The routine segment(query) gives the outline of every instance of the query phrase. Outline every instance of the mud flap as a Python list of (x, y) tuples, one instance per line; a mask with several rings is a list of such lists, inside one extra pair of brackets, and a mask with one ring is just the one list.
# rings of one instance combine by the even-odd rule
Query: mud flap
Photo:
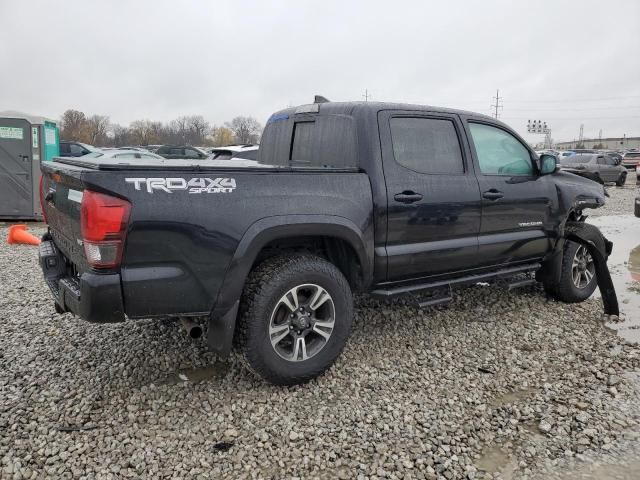
[(239, 306), (239, 301), (236, 301), (232, 308), (219, 318), (212, 315), (209, 319), (207, 335), (207, 342), (209, 350), (215, 353), (220, 357), (224, 357), (228, 356), (231, 350), (237, 314)]
[(614, 315), (619, 316), (619, 306), (615, 290), (607, 264), (607, 258), (612, 250), (612, 243), (605, 238), (605, 252), (601, 252), (593, 242), (583, 237), (576, 233), (572, 232), (566, 235), (566, 239), (584, 245), (593, 259), (596, 272), (596, 276), (604, 307), (604, 313), (608, 315)]

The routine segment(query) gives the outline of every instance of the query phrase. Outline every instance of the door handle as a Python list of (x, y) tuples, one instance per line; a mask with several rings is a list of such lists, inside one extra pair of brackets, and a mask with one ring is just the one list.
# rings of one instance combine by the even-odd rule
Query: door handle
[(504, 194), (496, 189), (491, 189), (483, 193), (483, 197), (490, 200), (497, 200), (501, 198), (503, 198)]
[(394, 199), (399, 202), (408, 204), (413, 203), (419, 201), (423, 198), (423, 195), (412, 191), (405, 191), (394, 195)]

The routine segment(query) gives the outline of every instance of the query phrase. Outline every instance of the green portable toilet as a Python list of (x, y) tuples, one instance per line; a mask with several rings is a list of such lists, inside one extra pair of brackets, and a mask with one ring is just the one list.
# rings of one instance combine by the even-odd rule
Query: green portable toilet
[(59, 155), (59, 132), (55, 122), (46, 118), (13, 111), (0, 112), (0, 219), (42, 219), (39, 198), (40, 161), (49, 161), (54, 157)]

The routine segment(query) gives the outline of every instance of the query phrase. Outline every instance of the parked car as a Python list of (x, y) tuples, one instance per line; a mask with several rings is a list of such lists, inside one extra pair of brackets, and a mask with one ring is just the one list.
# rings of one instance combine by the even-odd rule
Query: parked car
[[(60, 159), (44, 164), (41, 198), (49, 227), (40, 246), (40, 263), (59, 312), (72, 312), (91, 322), (114, 322), (146, 318), (180, 318), (186, 329), (195, 334), (194, 318), (208, 323), (208, 348), (224, 356), (235, 343), (253, 370), (275, 384), (299, 384), (321, 374), (336, 360), (349, 337), (353, 314), (352, 292), (366, 292), (380, 299), (409, 295), (418, 306), (448, 303), (452, 286), (499, 281), (515, 287), (542, 281), (549, 294), (566, 303), (586, 300), (596, 288), (595, 263), (584, 245), (564, 238), (567, 232), (589, 238), (605, 256), (612, 248), (596, 227), (583, 222), (585, 209), (601, 207), (606, 200), (603, 186), (557, 169), (554, 156), (538, 157), (515, 131), (495, 118), (461, 111), (414, 105), (366, 102), (328, 103), (295, 106), (275, 113), (267, 122), (260, 148), (261, 166), (214, 166), (215, 160), (185, 161), (152, 159), (118, 162), (103, 158)], [(250, 162), (240, 158), (223, 162)]]
[(212, 148), (210, 153), (215, 160), (224, 160), (236, 157), (252, 160), (257, 160), (257, 158), (259, 147), (256, 145), (239, 145), (235, 146), (217, 147)]
[(208, 157), (207, 153), (201, 150), (196, 147), (186, 146), (172, 146), (166, 145), (157, 149), (155, 153), (165, 158), (172, 159), (204, 159)]
[(640, 152), (627, 152), (623, 155), (622, 162), (622, 166), (629, 169), (635, 169), (640, 163)]
[(622, 186), (626, 183), (627, 170), (623, 167), (616, 164), (616, 160), (609, 156), (601, 154), (578, 154), (563, 159), (560, 166), (562, 170), (582, 176), (604, 183), (614, 183), (618, 186)]
[(88, 144), (72, 141), (60, 141), (60, 157), (80, 157), (88, 154), (94, 152), (99, 152), (100, 149)]
[(564, 151), (560, 153), (560, 158), (561, 160), (567, 157), (569, 157), (575, 155), (576, 155), (576, 153), (572, 151)]
[(150, 152), (129, 149), (117, 148), (106, 148), (98, 151), (94, 151), (82, 157), (95, 159), (100, 158), (101, 160), (114, 159), (118, 159), (118, 161), (127, 160), (139, 160), (162, 159), (164, 158), (160, 156)]

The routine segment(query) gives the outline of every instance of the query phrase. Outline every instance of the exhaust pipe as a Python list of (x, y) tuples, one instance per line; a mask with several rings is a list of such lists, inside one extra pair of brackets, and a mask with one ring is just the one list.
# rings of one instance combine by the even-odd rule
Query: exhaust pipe
[(185, 317), (180, 317), (180, 321), (183, 328), (190, 338), (196, 339), (201, 337), (203, 332), (201, 325), (200, 325), (189, 318)]

